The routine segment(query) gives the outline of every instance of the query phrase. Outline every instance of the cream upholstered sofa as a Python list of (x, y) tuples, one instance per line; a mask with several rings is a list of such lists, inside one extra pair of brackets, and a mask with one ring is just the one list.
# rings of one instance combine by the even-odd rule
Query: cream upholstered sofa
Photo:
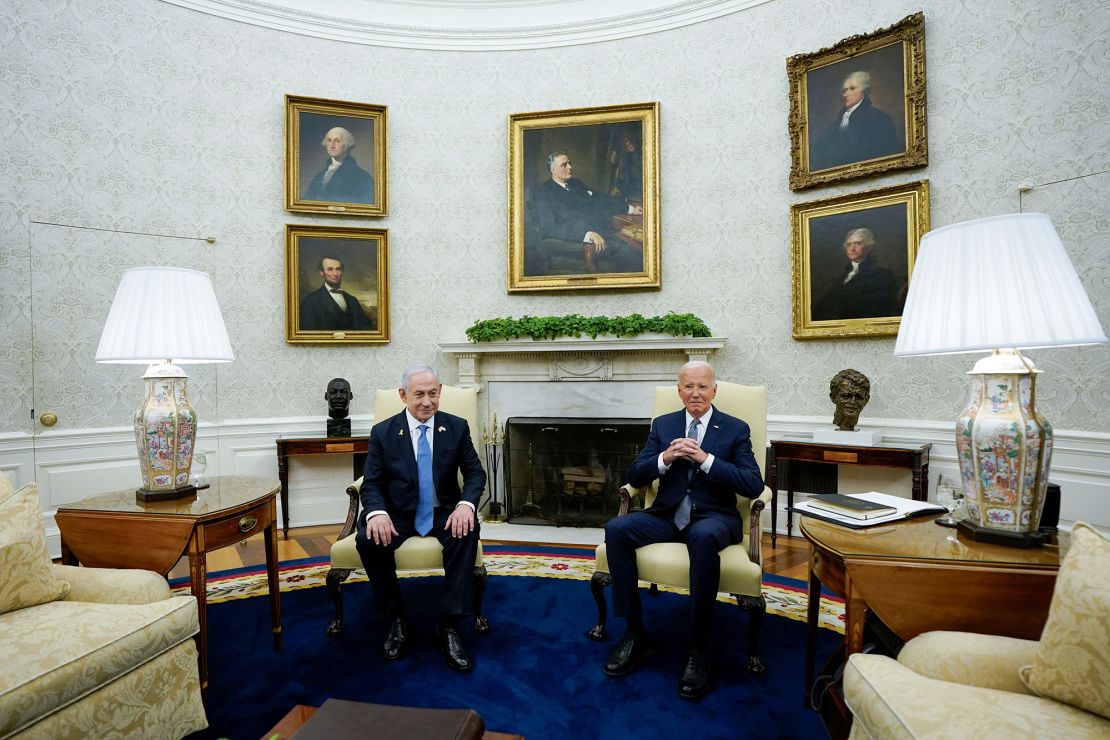
[[(1060, 569), (1047, 622), (1040, 641), (958, 632), (928, 632), (908, 641), (895, 660), (883, 656), (858, 654), (850, 656), (844, 676), (845, 699), (854, 716), (851, 738), (1049, 738), (1110, 738), (1110, 577), (1110, 542), (1091, 527), (1077, 523), (1072, 534), (1072, 545)], [(1003, 604), (998, 608), (1021, 608)]]
[(0, 474), (0, 706), (0, 738), (180, 737), (208, 726), (200, 693), (196, 646), (192, 638), (198, 631), (197, 603), (192, 596), (171, 597), (167, 581), (154, 572), (71, 567), (51, 564), (45, 544), (37, 486), (29, 484), (15, 492), (6, 477)]

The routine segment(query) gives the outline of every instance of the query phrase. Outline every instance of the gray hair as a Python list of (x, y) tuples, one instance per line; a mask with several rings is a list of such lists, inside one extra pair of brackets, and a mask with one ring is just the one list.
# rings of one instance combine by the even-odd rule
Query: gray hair
[(417, 363), (405, 367), (402, 373), (401, 382), (401, 388), (407, 392), (411, 378), (418, 374), (427, 373), (431, 373), (434, 377), (437, 384), (442, 384), (437, 371), (430, 365), (421, 363)]
[(846, 243), (852, 239), (852, 237), (858, 234), (860, 238), (869, 249), (875, 245), (875, 239), (873, 233), (869, 228), (857, 228), (851, 230), (847, 233), (844, 241)]
[(334, 127), (326, 133), (324, 138), (321, 142), (322, 145), (326, 145), (326, 141), (329, 135), (333, 132), (341, 132), (347, 151), (355, 148), (356, 144), (354, 137), (348, 130), (342, 127)]
[(864, 71), (855, 71), (848, 75), (845, 79), (856, 79), (863, 89), (863, 94), (869, 94), (870, 92), (872, 82), (871, 73)]
[(682, 365), (679, 371), (679, 379), (684, 371), (688, 370), (705, 368), (709, 370), (713, 383), (716, 384), (715, 372), (710, 364), (701, 360), (691, 360)]
[(560, 156), (567, 155), (569, 159), (569, 156), (566, 152), (561, 150), (550, 153), (547, 157), (547, 165), (549, 168), (549, 170), (553, 168), (555, 159)]

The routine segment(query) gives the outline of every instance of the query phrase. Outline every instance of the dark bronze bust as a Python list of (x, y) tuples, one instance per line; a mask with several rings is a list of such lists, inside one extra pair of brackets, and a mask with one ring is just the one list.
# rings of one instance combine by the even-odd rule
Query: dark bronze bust
[(327, 422), (327, 437), (349, 437), (351, 433), (351, 423), (348, 417), (350, 404), (353, 397), (349, 382), (342, 378), (335, 378), (329, 382), (325, 394), (325, 399), (328, 403), (329, 411), (329, 418)]
[(830, 398), (835, 405), (833, 421), (838, 430), (854, 431), (861, 412), (870, 399), (870, 383), (868, 377), (853, 369), (846, 369), (837, 373), (830, 382)]

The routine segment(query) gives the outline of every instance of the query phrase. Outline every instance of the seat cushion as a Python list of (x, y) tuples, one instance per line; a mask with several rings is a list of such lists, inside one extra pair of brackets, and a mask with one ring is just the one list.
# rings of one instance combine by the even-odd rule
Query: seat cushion
[[(641, 580), (677, 588), (689, 589), (689, 559), (686, 544), (666, 542), (648, 545), (637, 549), (637, 571)], [(726, 547), (721, 553), (721, 565), (720, 592), (758, 597), (762, 592), (762, 572), (760, 566), (751, 561), (743, 543)], [(595, 549), (596, 570), (608, 573), (606, 545), (602, 544)]]
[[(409, 537), (394, 554), (398, 570), (439, 570), (443, 569), (442, 547), (435, 537)], [(330, 553), (331, 567), (357, 569), (363, 567), (355, 545), (355, 534), (333, 543)], [(483, 556), (482, 546), (479, 542), (475, 565), (481, 565)]]
[(896, 661), (885, 656), (857, 653), (850, 657), (844, 675), (845, 700), (854, 717), (852, 736), (891, 740), (902, 738), (918, 738), (962, 740), (970, 738), (1106, 738), (1110, 723), (1096, 715), (1047, 698), (959, 684), (923, 677)]
[(1022, 679), (1034, 693), (1085, 709), (1110, 719), (1110, 577), (1110, 541), (1085, 523), (1077, 523), (1072, 529), (1072, 543), (1059, 571), (1048, 616), (1035, 661), (1022, 669)]
[(120, 676), (192, 637), (198, 630), (197, 602), (193, 596), (180, 596), (148, 604), (126, 605), (57, 601), (0, 615), (0, 652), (4, 657), (4, 668), (0, 673), (0, 737), (111, 683)]
[(56, 576), (46, 547), (37, 484), (29, 483), (14, 491), (6, 476), (0, 474), (0, 614), (53, 601), (65, 596), (70, 586)]

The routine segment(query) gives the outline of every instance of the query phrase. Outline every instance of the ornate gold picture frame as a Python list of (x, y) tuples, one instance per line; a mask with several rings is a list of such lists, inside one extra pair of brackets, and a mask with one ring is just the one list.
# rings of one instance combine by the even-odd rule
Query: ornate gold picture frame
[(897, 334), (920, 239), (929, 229), (929, 181), (921, 181), (795, 205), (791, 209), (792, 232), (793, 334), (794, 339), (888, 336)]
[(795, 190), (928, 165), (924, 14), (919, 12), (885, 29), (844, 39), (832, 47), (787, 58), (787, 70), (790, 86), (791, 188)]
[(390, 339), (388, 261), (388, 230), (292, 224), (286, 226), (286, 342), (291, 343), (387, 343)]
[(661, 287), (658, 102), (515, 114), (509, 116), (508, 292), (657, 288)]
[(387, 215), (387, 189), (386, 106), (285, 95), (286, 126), (286, 156), (285, 207), (288, 211), (378, 217)]

